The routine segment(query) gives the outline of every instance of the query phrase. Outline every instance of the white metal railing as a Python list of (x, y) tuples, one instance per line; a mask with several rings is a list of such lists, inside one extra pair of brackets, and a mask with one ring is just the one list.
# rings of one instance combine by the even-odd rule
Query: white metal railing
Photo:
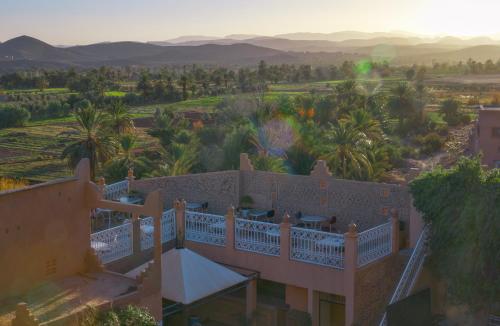
[(320, 265), (342, 269), (344, 268), (344, 235), (295, 227), (292, 226), (290, 236), (290, 258), (293, 260)]
[(390, 220), (389, 222), (362, 232), (358, 234), (358, 268), (374, 261), (390, 254), (392, 250), (392, 224)]
[(128, 180), (125, 180), (111, 184), (105, 186), (104, 193), (104, 198), (108, 200), (118, 200), (119, 198), (128, 194), (128, 190), (129, 182)]
[(268, 223), (244, 219), (236, 218), (235, 221), (235, 245), (236, 249), (268, 255), (275, 256), (280, 256), (280, 228), (279, 224)]
[[(175, 229), (175, 209), (171, 209), (163, 212), (161, 220), (162, 242), (163, 243), (173, 240), (176, 236)], [(140, 218), (141, 240), (141, 250), (145, 250), (150, 248), (154, 246), (154, 221), (152, 217), (146, 217), (141, 219)]]
[(163, 212), (161, 221), (162, 227), (162, 243), (165, 243), (175, 239), (176, 237), (176, 216), (175, 209), (172, 208)]
[[(427, 248), (426, 243), (427, 238), (429, 230), (429, 226), (427, 224), (423, 229), (407, 264), (404, 270), (393, 294), (389, 302), (389, 305), (401, 300), (407, 297), (410, 293), (419, 274), (424, 262)], [(383, 317), (379, 325), (384, 326), (386, 325), (386, 313), (384, 313)]]
[(221, 246), (225, 246), (226, 242), (226, 222), (224, 216), (191, 211), (185, 211), (185, 230), (186, 240)]
[(108, 263), (133, 254), (133, 235), (132, 237), (133, 230), (131, 222), (122, 225), (91, 234), (91, 246), (99, 257), (103, 263)]

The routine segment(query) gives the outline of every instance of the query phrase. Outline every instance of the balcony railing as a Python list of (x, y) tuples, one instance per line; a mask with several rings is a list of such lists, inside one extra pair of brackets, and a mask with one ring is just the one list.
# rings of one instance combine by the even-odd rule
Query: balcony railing
[[(163, 212), (161, 222), (162, 239), (162, 243), (164, 243), (175, 239), (175, 209), (171, 209)], [(152, 217), (145, 217), (140, 220), (141, 238), (141, 250), (145, 250), (153, 247), (154, 243), (154, 223)]]
[(129, 181), (128, 180), (124, 180), (119, 182), (111, 184), (105, 186), (104, 191), (104, 198), (108, 200), (118, 200), (119, 198), (128, 194)]
[(291, 230), (290, 258), (293, 260), (343, 269), (344, 265), (344, 235), (306, 229), (302, 228), (292, 227)]
[[(392, 304), (405, 298), (409, 295), (418, 276), (423, 265), (425, 259), (427, 246), (426, 243), (428, 235), (429, 230), (429, 226), (427, 224), (422, 231), (408, 262), (405, 268), (393, 294), (388, 304)], [(384, 326), (387, 324), (386, 315), (385, 312), (379, 325)]]
[(235, 221), (235, 249), (268, 255), (275, 256), (280, 256), (280, 226), (277, 224), (262, 222), (236, 218)]
[(389, 222), (362, 232), (358, 234), (358, 265), (359, 267), (363, 266), (388, 255), (392, 252), (392, 224), (389, 220)]
[(185, 224), (186, 240), (220, 246), (226, 246), (226, 222), (224, 216), (204, 213), (191, 211), (185, 211)]
[(119, 226), (95, 233), (91, 234), (91, 246), (99, 257), (103, 263), (108, 263), (133, 254), (133, 236), (132, 238), (133, 231), (131, 222)]

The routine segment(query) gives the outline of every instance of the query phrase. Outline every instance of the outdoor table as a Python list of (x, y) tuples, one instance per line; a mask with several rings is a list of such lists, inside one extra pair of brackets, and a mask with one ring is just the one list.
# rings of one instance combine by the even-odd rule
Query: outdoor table
[(254, 220), (258, 220), (263, 219), (267, 217), (268, 211), (260, 210), (251, 210), (248, 214), (248, 218)]
[(218, 233), (222, 233), (224, 230), (226, 226), (225, 222), (219, 222), (211, 224), (209, 226), (210, 231), (216, 232)]
[(123, 196), (119, 198), (120, 203), (129, 204), (139, 204), (141, 203), (143, 199), (139, 197), (135, 196)]
[(326, 217), (311, 215), (307, 215), (300, 218), (300, 219), (308, 228), (319, 229), (321, 223), (326, 221), (329, 219)]
[(110, 245), (106, 243), (101, 241), (91, 241), (91, 247), (95, 250), (101, 252), (107, 252), (111, 250)]
[(154, 232), (154, 226), (148, 225), (143, 225), (140, 227), (141, 231), (142, 232), (146, 235), (148, 235), (148, 236), (153, 234)]
[(280, 235), (280, 230), (278, 229), (270, 229), (265, 232), (268, 237), (272, 238), (279, 237)]
[(192, 202), (188, 202), (190, 203), (186, 203), (186, 209), (192, 211), (201, 211), (202, 209), (202, 204), (200, 203)]
[(316, 242), (317, 245), (321, 247), (343, 247), (344, 245), (344, 240), (339, 238), (328, 237), (328, 238), (323, 239)]

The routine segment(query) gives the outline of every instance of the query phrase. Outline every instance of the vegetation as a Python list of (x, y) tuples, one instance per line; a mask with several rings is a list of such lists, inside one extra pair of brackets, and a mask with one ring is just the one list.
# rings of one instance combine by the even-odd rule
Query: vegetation
[(0, 177), (0, 192), (3, 191), (12, 190), (22, 188), (28, 185), (28, 183), (24, 180), (14, 179), (12, 178)]
[(498, 257), (500, 246), (498, 239), (500, 232), (500, 169), (485, 170), (481, 167), (480, 158), (462, 158), (454, 168), (446, 170), (440, 168), (424, 174), (411, 183), (411, 190), (414, 200), (414, 205), (423, 215), (424, 220), (431, 225), (430, 251), (429, 264), (438, 277), (446, 281), (448, 289), (448, 294), (454, 303), (466, 304), (473, 308), (487, 307), (494, 302), (499, 302), (500, 282), (498, 275), (500, 264)]
[(148, 311), (134, 306), (130, 305), (124, 308), (98, 312), (93, 309), (88, 310), (88, 313), (82, 317), (79, 324), (83, 326), (154, 326), (157, 324), (153, 316)]

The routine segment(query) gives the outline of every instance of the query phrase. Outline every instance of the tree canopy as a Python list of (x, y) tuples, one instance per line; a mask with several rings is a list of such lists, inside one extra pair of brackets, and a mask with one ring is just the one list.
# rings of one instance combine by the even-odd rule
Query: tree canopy
[(423, 215), (424, 220), (431, 225), (429, 266), (439, 278), (445, 281), (450, 299), (455, 303), (468, 305), (472, 308), (484, 307), (500, 299), (500, 280), (498, 276), (500, 269), (500, 242), (498, 238), (500, 231), (500, 169), (484, 170), (481, 166), (479, 158), (462, 158), (455, 167), (447, 170), (440, 168), (422, 175), (410, 184), (415, 206)]

